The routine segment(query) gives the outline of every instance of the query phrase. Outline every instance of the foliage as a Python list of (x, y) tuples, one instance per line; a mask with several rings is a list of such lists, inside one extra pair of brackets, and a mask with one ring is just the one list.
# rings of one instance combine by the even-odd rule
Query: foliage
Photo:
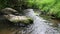
[(60, 0), (0, 0), (0, 9), (7, 7), (10, 7), (15, 9), (19, 11), (21, 11), (23, 9), (30, 8), (34, 8), (42, 10), (41, 11), (46, 13), (47, 14), (51, 15), (55, 15), (56, 18), (60, 18), (60, 9), (59, 11), (60, 7)]
[(18, 9), (24, 7), (25, 3), (25, 0), (0, 0), (0, 9), (2, 9), (6, 7), (10, 7), (16, 9)]
[(28, 4), (31, 8), (33, 6), (34, 8), (34, 5), (36, 9), (37, 8), (46, 13), (47, 14), (52, 15), (56, 15), (53, 17), (60, 18), (60, 9), (59, 11), (60, 7), (60, 0), (28, 0)]

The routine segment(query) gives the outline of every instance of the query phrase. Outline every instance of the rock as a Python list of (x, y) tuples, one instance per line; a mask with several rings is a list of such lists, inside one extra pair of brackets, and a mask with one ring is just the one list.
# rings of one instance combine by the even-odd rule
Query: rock
[(5, 18), (10, 21), (14, 23), (19, 23), (28, 24), (33, 23), (33, 19), (29, 17), (23, 16), (17, 16), (13, 15), (9, 14), (11, 15), (4, 15)]
[(1, 13), (4, 15), (12, 14), (15, 15), (19, 15), (19, 12), (11, 8), (5, 8), (1, 10)]
[(28, 24), (33, 23), (33, 19), (31, 17), (27, 16), (20, 16), (20, 13), (17, 11), (11, 8), (4, 8), (6, 9), (2, 9), (1, 11), (5, 19), (12, 23), (16, 25), (20, 25), (22, 22), (22, 26), (24, 24)]

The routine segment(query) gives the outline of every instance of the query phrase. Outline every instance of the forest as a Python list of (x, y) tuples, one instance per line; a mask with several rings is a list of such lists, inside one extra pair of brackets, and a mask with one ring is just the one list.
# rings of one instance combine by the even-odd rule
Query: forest
[(0, 0), (0, 34), (60, 34), (60, 0)]

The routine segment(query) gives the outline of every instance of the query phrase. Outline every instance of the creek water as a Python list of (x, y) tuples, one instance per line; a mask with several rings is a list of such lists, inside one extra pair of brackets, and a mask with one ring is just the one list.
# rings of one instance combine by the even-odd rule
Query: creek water
[(34, 15), (34, 11), (32, 9), (23, 10), (26, 11), (24, 12), (28, 11), (30, 12), (25, 13), (25, 15), (30, 17), (33, 18), (34, 22), (33, 20), (33, 24), (28, 25), (28, 27), (22, 27), (14, 26), (4, 25), (6, 24), (2, 25), (1, 23), (0, 28), (0, 34), (60, 34), (60, 27), (54, 27), (50, 26), (54, 24), (50, 23), (49, 22), (49, 21), (42, 18), (43, 17), (36, 16)]

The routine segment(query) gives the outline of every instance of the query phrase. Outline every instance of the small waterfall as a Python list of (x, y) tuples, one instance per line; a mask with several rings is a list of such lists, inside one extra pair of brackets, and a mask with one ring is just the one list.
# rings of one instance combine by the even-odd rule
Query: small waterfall
[[(50, 26), (48, 21), (43, 19), (42, 17), (39, 17), (35, 15), (33, 9), (26, 9), (25, 11), (24, 9), (24, 14), (25, 16), (29, 16), (29, 17), (33, 18), (34, 22), (33, 24), (28, 25), (28, 27), (14, 27), (16, 26), (9, 27), (11, 26), (7, 27), (6, 28), (7, 24), (6, 26), (4, 24), (1, 30), (0, 34), (60, 34), (60, 28), (58, 28)], [(0, 29), (2, 25), (3, 24), (1, 24)], [(46, 24), (46, 22), (47, 22), (47, 23)]]
[[(0, 24), (1, 26), (0, 27), (1, 29), (0, 34), (60, 34), (60, 28), (58, 27), (53, 27), (48, 24), (52, 24), (54, 22), (50, 23), (46, 20), (45, 20), (41, 17), (36, 16), (34, 13), (33, 9), (27, 9), (25, 10), (24, 11), (24, 15), (29, 17), (33, 18), (34, 22), (33, 20), (34, 23), (27, 26), (29, 27), (21, 27), (11, 26), (13, 27), (9, 26), (6, 25), (6, 27), (4, 24)], [(2, 21), (6, 22), (7, 21), (1, 20)]]
[(56, 30), (53, 30), (55, 29), (51, 27), (44, 22), (45, 21), (47, 21), (42, 18), (37, 16), (35, 16), (33, 9), (27, 9), (23, 11), (25, 12), (24, 13), (25, 15), (30, 17), (33, 18), (34, 22), (32, 29), (33, 30), (31, 34), (60, 34), (58, 33), (57, 32)]
[(33, 9), (27, 9), (25, 10), (24, 11), (24, 15), (30, 17), (34, 19), (35, 15)]

